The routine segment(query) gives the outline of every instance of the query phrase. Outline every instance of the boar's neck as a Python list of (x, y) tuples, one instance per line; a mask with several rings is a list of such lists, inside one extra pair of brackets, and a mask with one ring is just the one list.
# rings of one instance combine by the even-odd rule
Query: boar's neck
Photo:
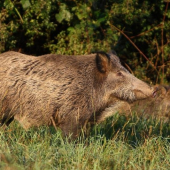
[(105, 89), (103, 84), (99, 84), (98, 86), (94, 86), (93, 90), (92, 94), (93, 92), (93, 97), (92, 101), (93, 105), (92, 103), (93, 113), (94, 111), (96, 115), (98, 114), (106, 108), (109, 103), (108, 102), (106, 93), (105, 95), (105, 90), (103, 89)]

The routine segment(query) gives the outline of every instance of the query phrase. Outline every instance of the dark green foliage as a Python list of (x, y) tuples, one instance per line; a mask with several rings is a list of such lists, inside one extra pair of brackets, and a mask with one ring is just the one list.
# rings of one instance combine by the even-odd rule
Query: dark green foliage
[[(5, 0), (0, 2), (0, 52), (11, 50), (20, 51), (27, 54), (40, 55), (46, 53), (75, 54), (84, 54), (99, 50), (109, 51), (107, 50), (114, 49), (120, 57), (133, 71), (136, 76), (149, 82), (158, 83), (166, 83), (170, 76), (170, 50), (169, 46), (170, 34), (170, 11), (168, 8), (168, 3), (162, 0), (149, 0), (145, 1), (133, 0), (119, 0), (115, 1), (111, 0), (107, 1), (101, 0), (87, 0), (83, 1), (75, 0), (45, 0)], [(135, 48), (134, 43), (140, 50), (140, 51)], [(130, 43), (130, 38), (134, 44)], [(121, 33), (123, 32), (127, 37)]]

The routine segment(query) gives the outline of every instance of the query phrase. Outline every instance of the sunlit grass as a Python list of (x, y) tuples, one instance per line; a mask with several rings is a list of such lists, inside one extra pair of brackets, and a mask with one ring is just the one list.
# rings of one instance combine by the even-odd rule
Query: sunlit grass
[(151, 119), (139, 118), (136, 114), (128, 118), (124, 116), (119, 116), (118, 114), (102, 123), (101, 125), (95, 126), (91, 129), (87, 137), (81, 137), (75, 141), (71, 141), (67, 138), (63, 138), (60, 131), (55, 131), (55, 129), (51, 127), (41, 127), (37, 129), (31, 129), (26, 131), (16, 122), (11, 123), (11, 125), (5, 129), (1, 127), (0, 134), (0, 169), (25, 169), (31, 170), (34, 169), (58, 169), (81, 169), (79, 170), (85, 169), (89, 170), (94, 169), (108, 170), (113, 169), (142, 169), (169, 169), (170, 165), (170, 148), (169, 141), (170, 127), (169, 122), (163, 124), (162, 120), (150, 118)]

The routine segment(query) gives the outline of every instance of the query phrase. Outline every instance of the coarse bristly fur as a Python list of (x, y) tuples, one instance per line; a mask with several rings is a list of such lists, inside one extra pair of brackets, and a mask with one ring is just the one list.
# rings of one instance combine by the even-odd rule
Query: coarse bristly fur
[(108, 109), (110, 97), (112, 96), (121, 100), (130, 102), (152, 96), (154, 89), (128, 72), (121, 64), (118, 57), (112, 53), (108, 54), (101, 52), (88, 55), (73, 56), (50, 54), (37, 57), (23, 54), (11, 51), (0, 54), (0, 59), (1, 63), (0, 68), (0, 100), (2, 104), (0, 114), (1, 124), (5, 123), (8, 124), (14, 119), (18, 120), (23, 127), (27, 129), (33, 126), (48, 125), (54, 125), (62, 129), (65, 135), (72, 133), (74, 138), (88, 120), (92, 119), (95, 114), (97, 118), (105, 109)]

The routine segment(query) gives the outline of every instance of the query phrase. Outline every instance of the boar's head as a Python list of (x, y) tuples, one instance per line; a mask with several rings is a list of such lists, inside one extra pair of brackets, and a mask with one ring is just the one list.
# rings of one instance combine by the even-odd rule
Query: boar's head
[(118, 57), (112, 53), (108, 54), (107, 54), (100, 52), (101, 53), (97, 53), (96, 60), (98, 70), (102, 75), (103, 73), (103, 79), (104, 79), (103, 83), (105, 91), (104, 94), (107, 99), (112, 96), (125, 101), (132, 102), (136, 100), (143, 99), (150, 97), (155, 95), (156, 90), (155, 89), (144, 82), (140, 80), (134, 76), (126, 69), (122, 66)]

